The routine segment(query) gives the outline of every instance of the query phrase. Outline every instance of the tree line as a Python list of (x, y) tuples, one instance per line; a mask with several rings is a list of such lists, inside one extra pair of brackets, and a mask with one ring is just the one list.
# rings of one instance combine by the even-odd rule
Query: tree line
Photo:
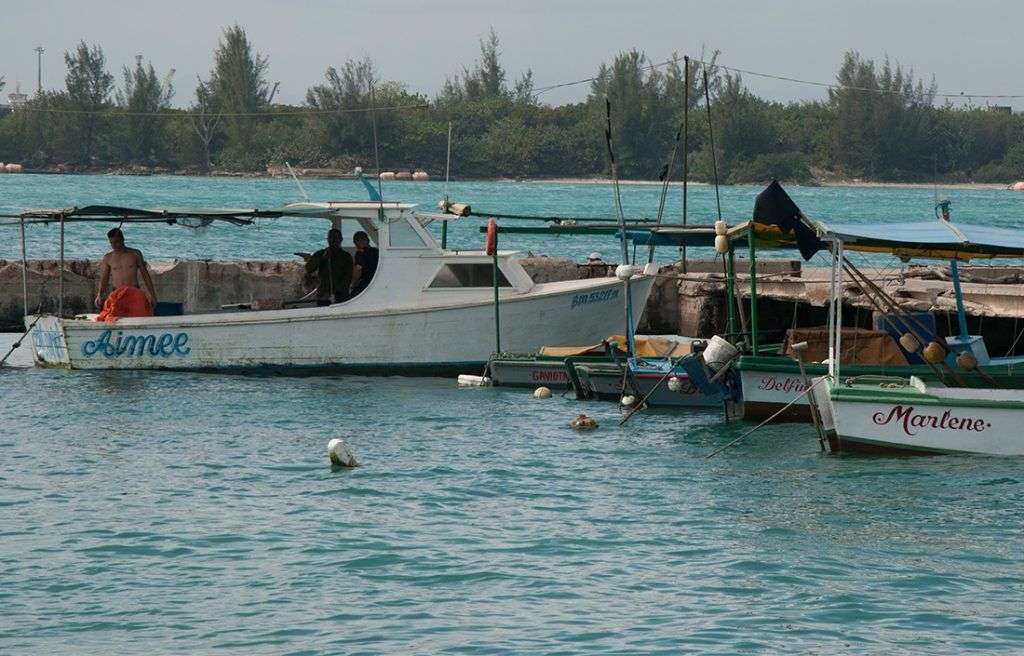
[(772, 178), (805, 183), (834, 178), (892, 181), (1007, 182), (1024, 178), (1024, 116), (988, 108), (937, 103), (935, 79), (925, 82), (897, 63), (846, 52), (826, 100), (776, 103), (752, 94), (740, 75), (717, 66), (717, 50), (687, 63), (679, 57), (657, 65), (638, 49), (618, 54), (597, 69), (585, 101), (554, 106), (544, 102), (529, 70), (512, 80), (502, 64), (499, 39), (493, 31), (481, 41), (479, 60), (447, 79), (434, 99), (409, 91), (405, 83), (380, 79), (372, 59), (351, 60), (327, 68), (322, 82), (310, 88), (302, 105), (277, 104), (267, 78), (268, 61), (238, 25), (223, 30), (208, 76), (196, 78), (187, 108), (172, 108), (176, 88), (171, 74), (161, 75), (140, 56), (115, 79), (100, 46), (82, 42), (65, 54), (65, 88), (38, 93), (23, 107), (0, 116), (0, 161), (18, 161), (30, 168), (94, 170), (139, 166), (200, 173), (216, 170), (254, 172), (287, 162), (299, 167), (373, 170), (378, 156), (386, 170), (423, 168), (435, 174), (444, 172), (449, 122), (454, 126), (455, 177), (585, 177), (608, 175), (609, 165), (605, 142), (605, 100), (612, 104), (611, 128), (621, 176), (651, 180), (666, 175), (666, 163), (675, 145), (680, 149), (671, 176), (682, 176), (682, 146), (676, 143), (684, 108), (688, 107), (687, 157), (691, 179), (729, 183), (763, 182)]

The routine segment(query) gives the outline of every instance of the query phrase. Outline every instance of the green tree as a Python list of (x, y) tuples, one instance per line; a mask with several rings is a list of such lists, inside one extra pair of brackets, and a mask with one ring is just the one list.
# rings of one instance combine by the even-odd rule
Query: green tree
[(199, 142), (200, 158), (200, 169), (204, 172), (209, 172), (212, 166), (212, 158), (214, 142), (218, 135), (221, 127), (221, 113), (215, 101), (211, 83), (203, 80), (197, 76), (196, 99), (189, 108), (190, 122)]
[(102, 49), (98, 46), (89, 47), (83, 40), (73, 53), (65, 52), (65, 60), (68, 71), (65, 78), (67, 97), (71, 108), (75, 113), (71, 123), (72, 132), (71, 138), (76, 145), (78, 163), (89, 164), (96, 153), (97, 139), (106, 122), (104, 111), (110, 107), (110, 96), (113, 89), (113, 77), (106, 69), (106, 61)]
[(141, 163), (154, 163), (158, 161), (165, 145), (165, 118), (159, 114), (168, 109), (174, 92), (172, 81), (173, 69), (162, 81), (157, 75), (151, 63), (144, 67), (141, 55), (136, 57), (136, 64), (133, 69), (123, 68), (124, 88), (116, 92), (117, 104), (125, 113), (124, 146), (129, 160)]
[(230, 164), (243, 168), (258, 168), (262, 164), (252, 159), (249, 147), (255, 131), (256, 115), (269, 106), (270, 92), (266, 77), (269, 59), (255, 51), (244, 30), (238, 24), (225, 29), (214, 55), (214, 64), (209, 81), (212, 103), (224, 119)]
[(480, 40), (480, 57), (472, 68), (464, 67), (461, 74), (447, 79), (437, 102), (442, 105), (484, 101), (513, 101), (518, 103), (529, 104), (535, 102), (533, 76), (529, 69), (516, 80), (512, 87), (508, 86), (506, 72), (500, 61), (500, 41), (492, 27), (486, 38)]

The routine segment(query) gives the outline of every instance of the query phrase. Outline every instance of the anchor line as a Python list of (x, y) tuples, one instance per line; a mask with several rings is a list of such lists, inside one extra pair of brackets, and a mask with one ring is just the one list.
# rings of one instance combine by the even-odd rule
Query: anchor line
[(2, 367), (11, 354), (18, 348), (21, 346), (23, 341), (33, 329), (36, 324), (42, 317), (38, 315), (36, 317), (25, 331), (12, 346), (2, 358), (0, 358), (0, 367)]

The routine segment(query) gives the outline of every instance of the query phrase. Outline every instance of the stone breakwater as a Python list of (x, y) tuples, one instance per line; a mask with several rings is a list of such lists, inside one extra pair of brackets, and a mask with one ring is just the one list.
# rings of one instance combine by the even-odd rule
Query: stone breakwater
[[(246, 303), (257, 309), (280, 308), (282, 301), (303, 297), (303, 265), (297, 261), (175, 261), (149, 263), (158, 295), (161, 301), (181, 303), (186, 313), (214, 312), (229, 304)], [(728, 310), (725, 277), (720, 260), (690, 260), (685, 271), (679, 263), (662, 267), (640, 321), (641, 332), (706, 337), (725, 332)], [(801, 267), (799, 260), (763, 259), (758, 261), (758, 317), (764, 341), (781, 341), (788, 327), (825, 325), (828, 290), (828, 269)], [(1018, 267), (963, 267), (963, 288), (971, 332), (984, 335), (992, 353), (1001, 353), (1011, 347), (1024, 321), (1024, 271)], [(936, 311), (941, 334), (953, 331), (955, 303), (947, 269), (940, 267), (912, 267), (897, 278), (881, 271), (865, 270), (870, 277), (888, 280), (887, 289), (900, 306), (909, 311)], [(64, 314), (92, 313), (99, 269), (97, 260), (69, 260), (64, 267)], [(580, 264), (565, 258), (539, 256), (520, 260), (536, 283), (612, 275), (614, 266)], [(56, 312), (59, 299), (59, 265), (54, 260), (30, 260), (28, 264), (28, 311)], [(22, 331), (22, 268), (19, 260), (0, 260), (0, 332)], [(847, 282), (843, 299), (849, 310), (844, 316), (848, 323), (870, 327), (873, 307), (858, 287)], [(750, 297), (745, 265), (741, 259), (738, 291), (742, 297)], [(744, 302), (744, 314), (749, 315), (749, 301)]]

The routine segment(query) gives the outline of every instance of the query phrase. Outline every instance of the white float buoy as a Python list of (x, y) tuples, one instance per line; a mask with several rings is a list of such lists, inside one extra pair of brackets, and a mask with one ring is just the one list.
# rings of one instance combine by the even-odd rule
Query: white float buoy
[(536, 389), (533, 394), (534, 398), (540, 399), (544, 399), (551, 398), (552, 394), (551, 389), (545, 386), (541, 386)]
[(353, 172), (355, 176), (360, 177), (362, 176), (363, 172), (363, 171), (362, 167), (358, 166), (356, 166)]
[(715, 222), (714, 226), (715, 234), (718, 236), (723, 236), (727, 234), (728, 230), (728, 226), (725, 220), (720, 219)]
[(624, 395), (620, 400), (620, 404), (625, 407), (632, 407), (636, 402), (636, 398), (632, 395)]
[(458, 376), (458, 386), (463, 387), (474, 387), (489, 386), (491, 382), (490, 377), (483, 376), (467, 375), (463, 374)]
[(669, 379), (667, 384), (669, 389), (674, 392), (679, 392), (682, 388), (682, 384), (680, 378), (676, 376), (671, 376)]
[(634, 267), (630, 265), (626, 264), (621, 264), (616, 267), (615, 271), (615, 275), (619, 280), (624, 281), (629, 280), (634, 274)]
[(330, 461), (334, 465), (352, 468), (359, 465), (353, 453), (347, 443), (342, 438), (333, 438), (328, 442), (327, 449)]

